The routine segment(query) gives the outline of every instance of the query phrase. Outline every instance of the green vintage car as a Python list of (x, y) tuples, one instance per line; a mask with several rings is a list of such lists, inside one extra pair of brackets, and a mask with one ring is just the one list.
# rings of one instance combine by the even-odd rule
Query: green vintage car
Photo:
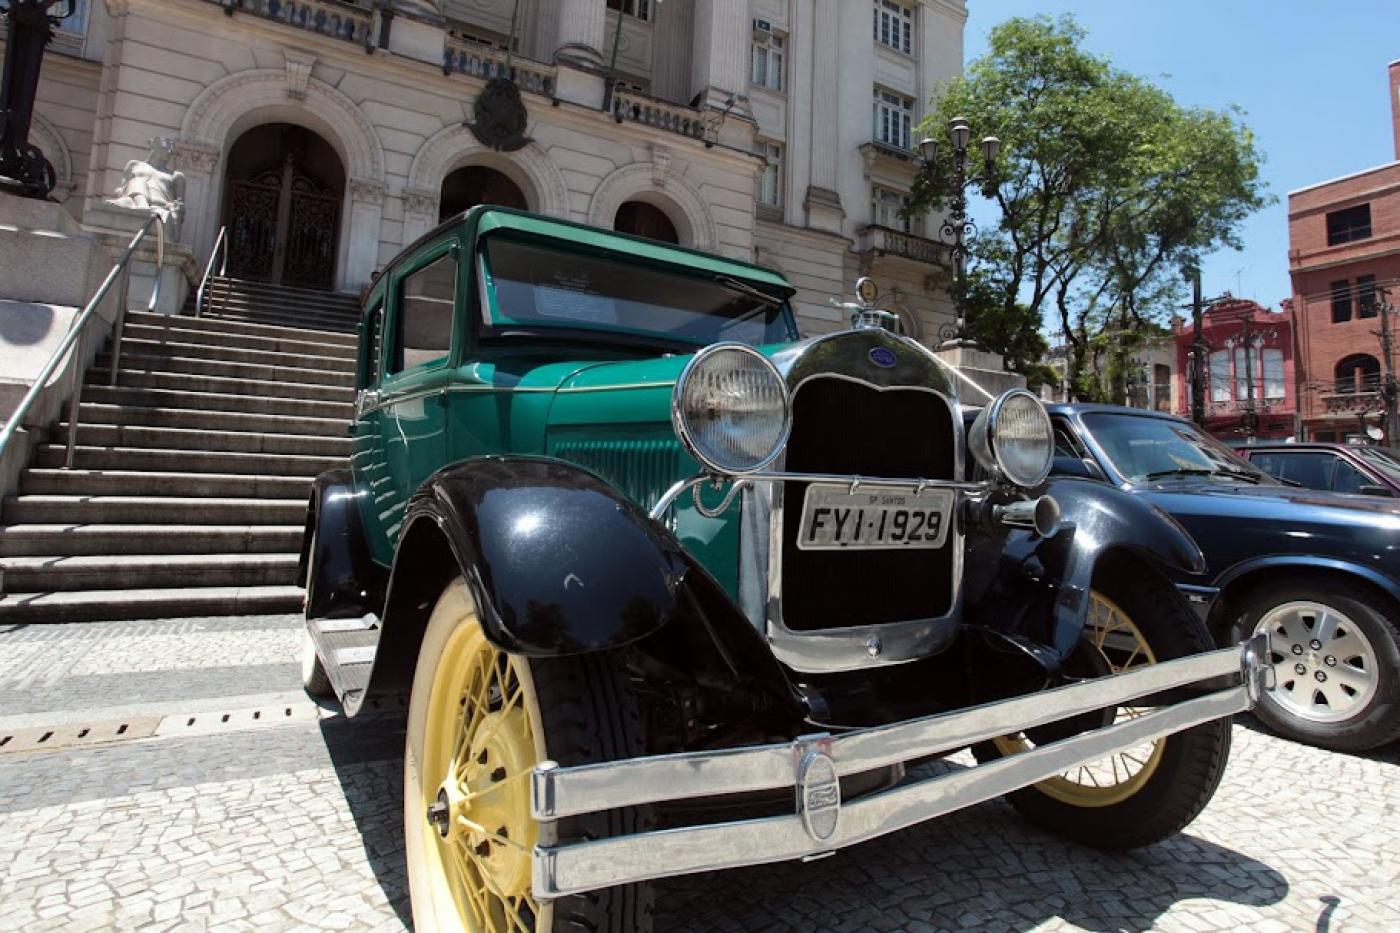
[[(1207, 804), (1225, 765), (1231, 714), (1249, 708), (1268, 674), (1259, 640), (1220, 651), (1166, 574), (1199, 571), (1202, 555), (1188, 534), (1149, 505), (1096, 482), (1047, 479), (1054, 445), (1044, 406), (1023, 389), (994, 398), (965, 432), (957, 391), (965, 380), (875, 309), (873, 282), (860, 282), (848, 331), (799, 340), (786, 280), (771, 269), (524, 212), (480, 207), (441, 225), (402, 253), (381, 274), (364, 303), (352, 466), (320, 476), (310, 499), (301, 572), (307, 591), (306, 689), (356, 715), (380, 695), (409, 692), (403, 820), (414, 918), (420, 929), (649, 929), (652, 878), (824, 854), (1005, 793), (1025, 817), (1075, 840), (1112, 849), (1148, 844), (1179, 830)], [(970, 747), (981, 765), (951, 770), (910, 768)]]

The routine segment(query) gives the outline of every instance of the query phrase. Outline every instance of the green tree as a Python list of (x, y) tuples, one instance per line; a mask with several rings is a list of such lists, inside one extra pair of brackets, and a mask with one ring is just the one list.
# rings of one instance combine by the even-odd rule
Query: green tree
[[(940, 141), (952, 116), (965, 116), (978, 134), (999, 136), (1004, 145), (993, 174), (976, 180), (1000, 211), (998, 221), (972, 240), (970, 282), (987, 282), (1000, 317), (994, 317), (977, 296), (978, 313), (1003, 324), (1021, 321), (1028, 327), (1053, 319), (1067, 342), (1069, 379), (1073, 391), (1088, 392), (1091, 384), (1102, 384), (1093, 361), (1104, 359), (1103, 340), (1110, 335), (1129, 336), (1166, 317), (1181, 297), (1180, 268), (1223, 245), (1239, 248), (1238, 229), (1243, 219), (1269, 201), (1258, 176), (1261, 157), (1239, 113), (1181, 107), (1162, 89), (1117, 69), (1081, 48), (1085, 33), (1072, 18), (1011, 19), (992, 30), (988, 53), (942, 90), (921, 130)], [(912, 211), (945, 210), (953, 185), (945, 158), (916, 182)]]

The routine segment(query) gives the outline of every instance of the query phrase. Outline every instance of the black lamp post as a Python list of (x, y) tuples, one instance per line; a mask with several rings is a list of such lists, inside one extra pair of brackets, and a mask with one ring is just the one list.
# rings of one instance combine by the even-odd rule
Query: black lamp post
[[(951, 327), (945, 325), (940, 331), (943, 347), (976, 347), (977, 343), (969, 338), (967, 331), (966, 298), (967, 240), (976, 234), (976, 225), (967, 215), (966, 188), (970, 180), (986, 190), (994, 183), (995, 163), (1002, 144), (997, 137), (987, 136), (979, 143), (983, 160), (981, 175), (968, 178), (968, 147), (971, 137), (970, 125), (964, 117), (954, 117), (948, 124), (948, 137), (951, 147), (949, 212), (941, 223), (937, 239), (948, 247), (954, 264), (954, 294), (955, 320)], [(925, 173), (936, 169), (940, 148), (937, 140), (929, 136), (918, 143)]]
[(56, 184), (56, 176), (53, 168), (39, 148), (28, 141), (43, 54), (57, 23), (73, 13), (75, 0), (66, 0), (66, 10), (59, 16), (51, 15), (48, 10), (64, 0), (9, 0), (3, 8), (7, 24), (5, 60), (0, 88), (0, 190), (32, 198), (46, 199)]

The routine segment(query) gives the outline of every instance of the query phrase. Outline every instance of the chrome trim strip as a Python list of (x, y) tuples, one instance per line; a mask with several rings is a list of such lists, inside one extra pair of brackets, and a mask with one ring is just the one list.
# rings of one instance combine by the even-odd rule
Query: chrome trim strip
[(657, 831), (560, 846), (536, 847), (533, 859), (533, 894), (543, 900), (636, 881), (796, 859), (850, 846), (1002, 795), (1107, 756), (1112, 752), (1251, 708), (1247, 688), (1238, 686), (979, 766), (909, 784), (843, 805), (838, 825), (829, 840), (819, 843), (805, 829), (800, 815), (791, 815)]
[[(1260, 664), (1249, 641), (1242, 647), (1228, 648), (1157, 664), (1130, 672), (961, 710), (850, 732), (831, 739), (831, 752), (841, 776), (860, 773), (915, 758), (947, 752), (999, 736), (1061, 720), (1195, 682), (1240, 673), (1243, 665)], [(537, 776), (537, 799), (536, 819), (554, 819), (602, 810), (667, 801), (793, 786), (793, 743), (782, 743), (763, 746), (658, 756), (551, 770)]]
[[(731, 481), (745, 484), (760, 483), (780, 483), (791, 481), (850, 485), (853, 489), (863, 485), (887, 487), (940, 488), (977, 494), (985, 492), (989, 487), (987, 483), (950, 481), (918, 478), (891, 478), (845, 474), (809, 473), (778, 471), (764, 471), (754, 473), (736, 474)], [(701, 473), (676, 482), (668, 488), (650, 512), (650, 517), (658, 522), (682, 494), (691, 488), (717, 478), (722, 482), (730, 482), (732, 478), (706, 473)]]

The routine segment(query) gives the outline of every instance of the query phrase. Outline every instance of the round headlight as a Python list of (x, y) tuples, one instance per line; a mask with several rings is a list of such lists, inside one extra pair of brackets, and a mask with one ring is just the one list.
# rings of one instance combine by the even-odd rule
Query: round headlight
[(1037, 487), (1049, 474), (1053, 457), (1053, 429), (1044, 405), (1026, 389), (1012, 389), (1000, 396), (977, 416), (969, 432), (969, 446), (973, 455), (986, 470), (1000, 474), (1018, 487)]
[(721, 343), (706, 348), (695, 355), (682, 372), (673, 391), (672, 418), (677, 434), (689, 452), (706, 467), (718, 473), (735, 474), (757, 471), (772, 462), (784, 448), (790, 428), (790, 399), (786, 383), (772, 363), (758, 351), (744, 344)]

